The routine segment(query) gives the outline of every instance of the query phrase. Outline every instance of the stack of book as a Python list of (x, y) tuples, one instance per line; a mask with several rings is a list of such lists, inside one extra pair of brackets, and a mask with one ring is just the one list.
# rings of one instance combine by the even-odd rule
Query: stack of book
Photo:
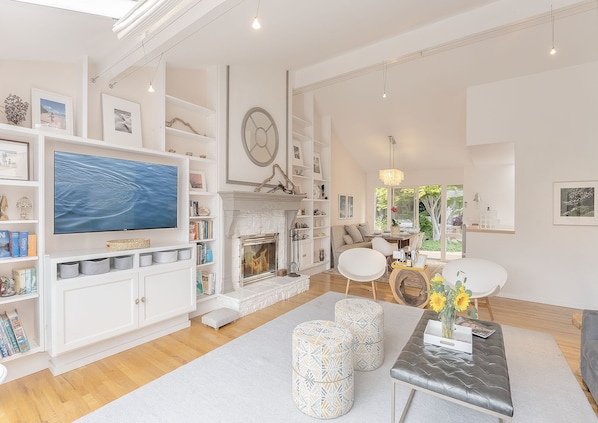
[(198, 291), (206, 295), (213, 295), (215, 292), (215, 275), (213, 272), (209, 272), (198, 270), (197, 273), (197, 279)]
[(213, 222), (210, 220), (200, 220), (195, 222), (191, 222), (189, 229), (190, 240), (203, 240), (210, 239), (214, 236), (212, 235), (213, 231)]
[(19, 257), (36, 256), (37, 242), (36, 234), (31, 234), (27, 232), (23, 231), (18, 232), (16, 231), (0, 230), (0, 258), (11, 257)]
[(20, 318), (16, 310), (15, 310), (0, 314), (0, 353), (2, 357), (7, 357), (16, 354), (26, 352), (30, 350), (30, 345)]

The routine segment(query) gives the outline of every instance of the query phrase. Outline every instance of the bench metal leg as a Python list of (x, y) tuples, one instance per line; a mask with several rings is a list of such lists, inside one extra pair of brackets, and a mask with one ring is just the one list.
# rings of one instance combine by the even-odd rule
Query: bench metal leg
[[(403, 423), (414, 394), (416, 389), (411, 389), (409, 395), (405, 404), (400, 418), (398, 423)], [(391, 400), (391, 423), (395, 423), (395, 400), (396, 388), (396, 384), (393, 380), (391, 390), (392, 397)]]

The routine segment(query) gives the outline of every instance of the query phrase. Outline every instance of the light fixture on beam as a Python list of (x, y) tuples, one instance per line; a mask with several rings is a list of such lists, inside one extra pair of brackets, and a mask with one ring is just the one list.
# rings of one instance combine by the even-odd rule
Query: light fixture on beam
[(404, 179), (404, 174), (401, 170), (394, 168), (394, 150), (396, 142), (393, 136), (388, 136), (389, 142), (389, 169), (383, 169), (379, 171), (379, 176), (384, 185), (389, 186), (398, 186)]
[(163, 55), (163, 52), (160, 56), (157, 64), (151, 79), (150, 80), (148, 91), (152, 93), (155, 92), (154, 88), (153, 87), (153, 81), (157, 72), (159, 66)]
[(383, 63), (383, 68), (382, 72), (383, 76), (383, 93), (382, 98), (386, 98), (387, 96), (386, 89), (387, 71), (387, 67), (386, 63)]
[(554, 18), (552, 4), (551, 7), (551, 22), (552, 40), (552, 49), (551, 47), (550, 53), (551, 55), (555, 55), (557, 51), (556, 50), (554, 40), (555, 36), (554, 31)]

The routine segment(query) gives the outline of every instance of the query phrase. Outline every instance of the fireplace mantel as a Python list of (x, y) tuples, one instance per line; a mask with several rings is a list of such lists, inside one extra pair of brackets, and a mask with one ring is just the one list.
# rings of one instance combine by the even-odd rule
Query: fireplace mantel
[(219, 193), (223, 201), (223, 211), (249, 211), (272, 210), (283, 210), (288, 211), (292, 210), (297, 211), (300, 207), (301, 201), (307, 196), (301, 195), (257, 192), (247, 191), (228, 191)]

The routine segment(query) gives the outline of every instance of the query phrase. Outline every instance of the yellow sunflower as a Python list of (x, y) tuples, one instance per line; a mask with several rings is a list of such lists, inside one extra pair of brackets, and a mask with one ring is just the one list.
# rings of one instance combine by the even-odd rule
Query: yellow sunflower
[(470, 299), (469, 295), (465, 292), (464, 291), (463, 287), (461, 287), (460, 291), (456, 296), (454, 300), (454, 306), (457, 311), (463, 311), (467, 309), (469, 305), (470, 301)]
[(437, 292), (433, 292), (430, 296), (430, 304), (433, 310), (437, 313), (438, 313), (443, 310), (446, 304), (446, 297), (443, 295)]

